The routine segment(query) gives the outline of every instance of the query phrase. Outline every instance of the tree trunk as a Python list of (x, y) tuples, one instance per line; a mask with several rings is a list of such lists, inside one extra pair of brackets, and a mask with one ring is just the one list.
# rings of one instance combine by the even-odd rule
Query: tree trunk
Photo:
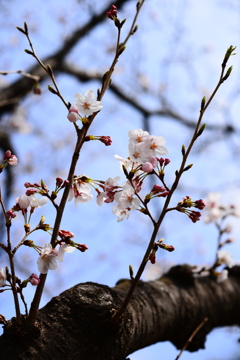
[(29, 327), (27, 320), (23, 318), (21, 327), (17, 328), (14, 318), (4, 325), (4, 333), (0, 338), (0, 360), (21, 359), (28, 359), (41, 360), (46, 359), (115, 360), (125, 360), (127, 356), (137, 350), (148, 346), (157, 342), (169, 340), (179, 349), (183, 347), (189, 337), (206, 316), (208, 321), (195, 336), (187, 349), (193, 351), (203, 348), (206, 336), (214, 327), (240, 325), (240, 267), (236, 266), (229, 271), (229, 279), (219, 284), (211, 277), (194, 278), (189, 266), (185, 265), (172, 268), (169, 273), (158, 280), (147, 282), (140, 282), (125, 313), (117, 324), (111, 322), (111, 317), (114, 310), (119, 308), (128, 290), (130, 282), (129, 280), (120, 280), (114, 288), (89, 282), (84, 284), (79, 284), (66, 291), (54, 298), (43, 308), (39, 311), (38, 322), (34, 328)]

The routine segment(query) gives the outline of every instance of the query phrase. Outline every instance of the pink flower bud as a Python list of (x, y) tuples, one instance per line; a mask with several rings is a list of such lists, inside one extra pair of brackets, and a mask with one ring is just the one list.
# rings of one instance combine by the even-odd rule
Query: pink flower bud
[(27, 188), (34, 187), (34, 184), (32, 184), (28, 182), (27, 182), (23, 185)]
[(167, 190), (165, 188), (161, 186), (156, 184), (156, 186), (155, 184), (151, 191), (151, 193), (155, 194), (164, 192)]
[(169, 192), (170, 191), (166, 191), (158, 195), (158, 197), (164, 197), (168, 196)]
[(78, 110), (76, 106), (74, 105), (70, 107), (69, 112), (67, 116), (68, 120), (71, 122), (76, 122), (79, 118)]
[(159, 161), (161, 167), (162, 167), (164, 163), (164, 159), (161, 157), (162, 158), (158, 158), (158, 162)]
[(32, 274), (29, 278), (30, 283), (34, 286), (38, 285), (40, 283), (40, 279), (39, 278), (36, 274)]
[(205, 205), (206, 206), (205, 202), (201, 199), (199, 200), (194, 201), (195, 204), (194, 207), (200, 209), (200, 210), (204, 209)]
[(68, 120), (71, 122), (75, 122), (79, 119), (79, 115), (74, 112), (70, 112), (67, 116)]
[(151, 173), (153, 170), (153, 165), (149, 162), (145, 162), (147, 163), (142, 164), (141, 168), (144, 172)]
[(156, 262), (156, 251), (154, 250), (152, 250), (151, 255), (150, 253), (149, 259), (152, 264), (155, 264)]
[(69, 185), (69, 180), (65, 180), (62, 186), (62, 188), (63, 188)]
[(82, 252), (84, 252), (89, 248), (84, 244), (76, 244), (76, 246), (75, 244), (76, 248)]
[(148, 160), (149, 160), (149, 161), (153, 166), (154, 168), (157, 167), (158, 163), (158, 161), (156, 157), (152, 156), (150, 156)]
[(35, 189), (30, 189), (26, 191), (26, 195), (29, 196), (33, 195), (39, 190)]
[(74, 234), (72, 232), (63, 230), (59, 230), (58, 233), (59, 237), (64, 240), (66, 238), (73, 238), (74, 236)]
[(111, 19), (114, 20), (117, 16), (117, 7), (113, 5), (111, 5), (110, 9), (107, 13), (106, 11), (106, 16)]
[(11, 151), (9, 150), (7, 150), (4, 155), (4, 160), (7, 160), (11, 155)]
[(56, 186), (59, 187), (62, 185), (63, 181), (63, 179), (59, 177), (57, 177), (56, 180)]
[(110, 146), (112, 144), (112, 140), (110, 136), (102, 136), (98, 139), (107, 146)]
[(16, 215), (12, 210), (8, 210), (6, 213), (6, 217), (7, 219), (11, 219), (16, 217)]
[(166, 158), (164, 161), (164, 165), (166, 166), (170, 163), (170, 159)]

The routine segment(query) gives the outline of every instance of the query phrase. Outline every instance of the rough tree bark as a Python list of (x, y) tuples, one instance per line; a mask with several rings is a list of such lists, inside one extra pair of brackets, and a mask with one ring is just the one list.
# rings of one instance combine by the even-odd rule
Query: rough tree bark
[(21, 328), (16, 327), (14, 318), (5, 324), (4, 333), (0, 339), (0, 356), (1, 360), (18, 359), (32, 359), (37, 360), (48, 359), (115, 360), (125, 360), (127, 356), (137, 350), (148, 346), (157, 342), (169, 340), (179, 349), (183, 347), (189, 337), (206, 316), (208, 321), (197, 334), (189, 346), (188, 350), (193, 351), (203, 348), (206, 336), (213, 328), (221, 326), (240, 325), (240, 267), (230, 268), (229, 279), (219, 284), (211, 277), (194, 278), (188, 265), (173, 267), (169, 273), (158, 280), (149, 282), (140, 282), (132, 300), (125, 314), (117, 325), (111, 321), (112, 312), (119, 307), (129, 287), (129, 280), (120, 280), (114, 288), (89, 282), (75, 286), (52, 299), (39, 313), (38, 322), (35, 328), (30, 328), (27, 322), (23, 321)]

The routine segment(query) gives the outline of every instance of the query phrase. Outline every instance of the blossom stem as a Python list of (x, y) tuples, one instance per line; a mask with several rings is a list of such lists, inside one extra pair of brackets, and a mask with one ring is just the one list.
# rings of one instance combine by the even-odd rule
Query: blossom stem
[(27, 38), (33, 54), (32, 54), (39, 64), (46, 72), (50, 77), (54, 85), (58, 96), (59, 96), (66, 107), (68, 110), (68, 105), (67, 103), (61, 94), (61, 93), (56, 82), (53, 72), (48, 69), (43, 63), (37, 55), (34, 48), (28, 33), (26, 33), (26, 36)]
[[(70, 185), (72, 184), (74, 174), (77, 162), (78, 162), (80, 151), (85, 141), (85, 138), (90, 127), (97, 113), (97, 111), (88, 117), (88, 122), (84, 123), (81, 129), (74, 123), (75, 128), (77, 133), (77, 140), (70, 167), (68, 176), (68, 180)], [(37, 318), (37, 314), (47, 275), (48, 274), (40, 274), (40, 282), (37, 287), (31, 306), (28, 319), (30, 323), (34, 324)], [(54, 226), (51, 240), (51, 244), (53, 248), (56, 246), (56, 242), (63, 214), (69, 193), (70, 189), (70, 186), (66, 186), (64, 190), (62, 198), (59, 207), (56, 209), (57, 213)], [(97, 99), (98, 101), (102, 100), (105, 92), (109, 86), (110, 79), (113, 72), (119, 56), (118, 52), (120, 40), (120, 29), (118, 29), (118, 37), (117, 42), (116, 53), (113, 61), (109, 71), (106, 78), (103, 82), (102, 87)], [(54, 78), (53, 74), (41, 61), (37, 56), (34, 49), (28, 34), (27, 36), (30, 46), (33, 52), (34, 56), (38, 62), (49, 75), (53, 82), (57, 91), (57, 94), (61, 99), (68, 109), (68, 105), (62, 96), (58, 88)], [(140, 8), (145, 0), (142, 0), (142, 4), (138, 7)], [(128, 37), (125, 41), (125, 44), (128, 40)], [(137, 9), (137, 13), (138, 13), (140, 9)]]
[(161, 213), (158, 220), (154, 225), (154, 229), (146, 251), (138, 270), (136, 275), (134, 279), (131, 283), (131, 285), (124, 301), (119, 310), (115, 312), (112, 318), (114, 322), (118, 321), (126, 309), (129, 303), (140, 278), (144, 270), (154, 245), (155, 240), (156, 238), (162, 222), (167, 212), (173, 209), (167, 209), (173, 194), (177, 187), (185, 168), (186, 162), (194, 144), (197, 138), (198, 131), (204, 114), (209, 105), (214, 97), (217, 91), (223, 82), (226, 64), (223, 64), (221, 73), (220, 78), (212, 94), (207, 102), (203, 108), (201, 108), (199, 116), (192, 138), (185, 154), (184, 154), (180, 168), (176, 173), (176, 177), (174, 182), (166, 199)]
[(136, 22), (137, 19), (142, 6), (143, 6), (143, 5), (145, 1), (146, 0), (142, 0), (139, 4), (139, 6), (137, 8), (135, 16), (133, 20), (132, 25), (128, 34), (126, 38), (123, 43), (123, 45), (127, 45), (126, 44), (128, 41), (131, 35), (133, 35), (133, 33)]
[(10, 266), (11, 270), (12, 280), (12, 289), (14, 300), (16, 315), (16, 320), (18, 324), (20, 324), (21, 318), (19, 303), (18, 294), (17, 296), (16, 280), (15, 273), (14, 260), (14, 255), (12, 251), (11, 250), (10, 231), (10, 229), (8, 226), (7, 230), (8, 252)]
[[(19, 303), (16, 286), (15, 270), (13, 258), (14, 258), (14, 255), (12, 251), (11, 250), (10, 229), (10, 226), (7, 226), (7, 254), (8, 254), (11, 271), (12, 279), (12, 289), (14, 300), (16, 315), (16, 320), (18, 324), (19, 324), (21, 320), (20, 316), (21, 318)], [(6, 220), (6, 210), (3, 202), (1, 192), (1, 188), (0, 190), (0, 201), (4, 216)]]

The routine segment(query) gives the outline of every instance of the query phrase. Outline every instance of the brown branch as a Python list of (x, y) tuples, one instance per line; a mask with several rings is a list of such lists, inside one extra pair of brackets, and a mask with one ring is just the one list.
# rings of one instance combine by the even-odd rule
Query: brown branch
[(129, 289), (130, 280), (122, 280), (113, 288), (98, 284), (91, 283), (79, 284), (55, 297), (43, 308), (39, 312), (38, 323), (36, 327), (32, 328), (23, 323), (21, 329), (15, 326), (14, 318), (4, 326), (4, 335), (0, 338), (1, 360), (6, 360), (18, 358), (40, 360), (44, 359), (49, 360), (54, 359), (63, 360), (67, 358), (87, 360), (104, 360), (108, 359), (123, 360), (133, 352), (157, 342), (170, 341), (180, 350), (205, 317), (209, 318), (208, 322), (200, 329), (189, 344), (188, 351), (196, 351), (204, 347), (207, 334), (214, 328), (223, 326), (240, 325), (240, 311), (239, 307), (240, 289), (240, 267), (235, 267), (230, 270), (229, 279), (219, 284), (212, 278), (206, 277), (194, 278), (189, 267), (185, 265), (172, 268), (169, 273), (158, 280), (149, 282), (140, 282), (126, 312), (117, 324), (111, 323), (111, 311), (119, 306)]
[[(66, 40), (63, 45), (60, 49), (50, 56), (46, 57), (43, 61), (44, 64), (49, 64), (54, 72), (58, 70), (58, 67), (75, 45), (84, 37), (89, 34), (89, 32), (106, 19), (109, 20), (106, 16), (106, 11), (108, 11), (112, 3), (110, 0), (108, 4), (103, 10), (100, 14), (92, 16), (88, 23), (74, 32), (71, 37)], [(12, 111), (14, 108), (14, 106), (32, 90), (32, 80), (25, 78), (21, 78), (2, 90), (0, 93), (0, 115), (8, 111)], [(47, 75), (39, 65), (35, 65), (29, 69), (28, 72), (29, 73), (36, 76), (40, 76), (42, 81), (47, 78)], [(115, 4), (120, 10), (127, 0), (116, 0)]]
[[(116, 95), (119, 99), (123, 101), (139, 112), (140, 112), (143, 117), (148, 117), (154, 116), (165, 117), (174, 120), (183, 125), (191, 129), (195, 128), (196, 122), (181, 115), (180, 113), (173, 109), (173, 106), (165, 103), (164, 108), (151, 110), (145, 107), (142, 103), (140, 104), (133, 96), (129, 96), (121, 87), (113, 83), (112, 83), (109, 89), (112, 93)], [(59, 63), (58, 69), (60, 72), (68, 74), (73, 76), (82, 82), (86, 82), (94, 80), (101, 82), (102, 78), (102, 74), (97, 71), (85, 69), (80, 68), (74, 64), (70, 64), (65, 62)], [(211, 131), (219, 131), (224, 134), (235, 133), (238, 131), (230, 124), (220, 125), (208, 123), (206, 130)]]

